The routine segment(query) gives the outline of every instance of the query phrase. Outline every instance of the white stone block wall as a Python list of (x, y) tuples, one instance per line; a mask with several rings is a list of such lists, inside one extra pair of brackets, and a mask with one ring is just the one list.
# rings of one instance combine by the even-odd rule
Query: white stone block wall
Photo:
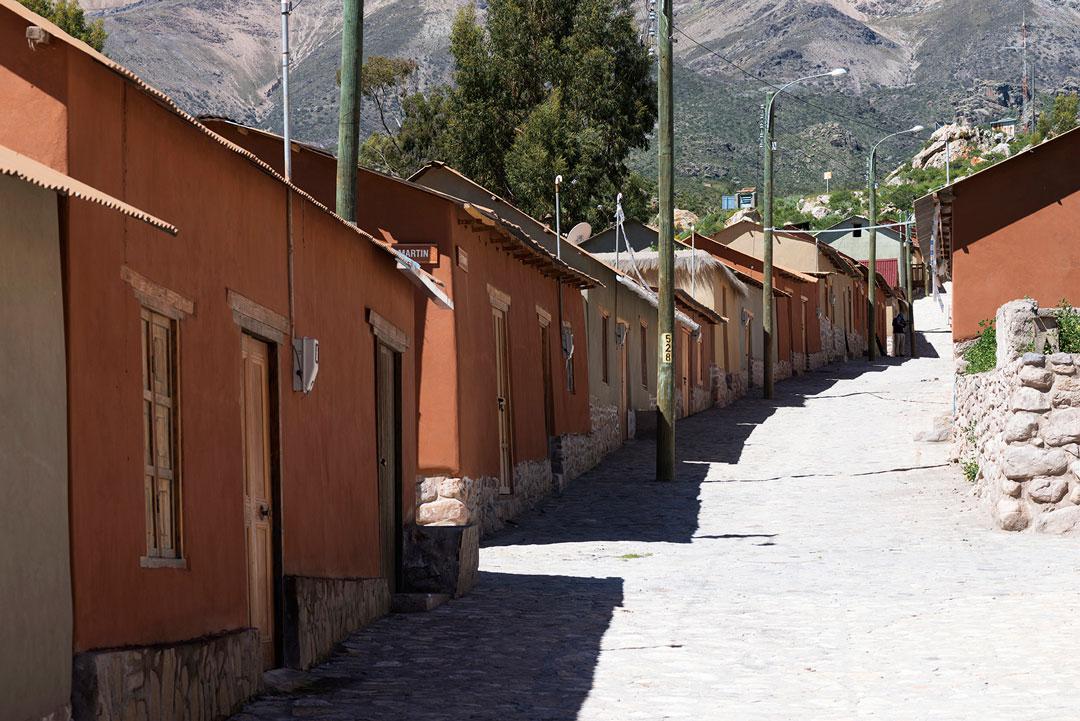
[[(1003, 306), (997, 316), (998, 367), (981, 374), (958, 373), (956, 385), (956, 415), (954, 421), (954, 452), (960, 462), (978, 464), (975, 489), (998, 527), (1018, 532), (1027, 528), (1054, 533), (1080, 532), (1080, 355), (1023, 353), (1034, 338), (1035, 306), (1029, 301), (1017, 301)], [(959, 357), (969, 343), (957, 345)], [(962, 372), (966, 364), (961, 360), (957, 366)]]

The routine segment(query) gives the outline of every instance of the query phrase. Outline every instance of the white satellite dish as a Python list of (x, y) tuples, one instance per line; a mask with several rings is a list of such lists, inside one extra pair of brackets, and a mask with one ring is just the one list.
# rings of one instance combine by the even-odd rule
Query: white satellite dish
[(571, 244), (577, 246), (592, 235), (592, 228), (590, 224), (586, 222), (581, 222), (573, 227), (566, 236), (566, 240)]

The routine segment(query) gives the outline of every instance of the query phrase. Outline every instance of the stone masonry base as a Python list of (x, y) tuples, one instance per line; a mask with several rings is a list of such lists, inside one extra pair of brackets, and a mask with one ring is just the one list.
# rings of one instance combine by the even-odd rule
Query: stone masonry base
[(457, 526), (478, 525), (481, 538), (501, 528), (509, 521), (547, 496), (562, 491), (566, 484), (597, 465), (603, 457), (620, 446), (622, 439), (618, 407), (600, 404), (594, 399), (590, 404), (591, 432), (587, 434), (567, 434), (551, 440), (551, 459), (519, 461), (514, 467), (511, 493), (499, 493), (499, 480), (492, 477), (472, 478), (468, 477), (422, 476), (417, 479), (418, 502), (417, 523), (422, 526)]
[(294, 668), (307, 669), (328, 657), (334, 646), (350, 634), (390, 612), (391, 595), (386, 578), (362, 578), (348, 579), (287, 576), (285, 580), (285, 632), (284, 643), (285, 665)]
[(75, 721), (185, 721), (197, 719), (213, 720), (225, 718), (237, 710), (242, 703), (261, 689), (262, 663), (257, 631), (253, 629), (241, 630), (170, 645), (84, 652), (74, 656), (72, 710)]

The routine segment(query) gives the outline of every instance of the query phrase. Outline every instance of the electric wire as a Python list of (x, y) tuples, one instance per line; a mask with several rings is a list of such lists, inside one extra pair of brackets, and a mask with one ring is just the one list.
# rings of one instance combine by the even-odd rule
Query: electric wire
[[(778, 85), (756, 75), (732, 60), (702, 43), (676, 25), (673, 25), (673, 29), (692, 43), (758, 83), (763, 83), (776, 90), (780, 90), (782, 86)], [(886, 128), (864, 120), (856, 116), (814, 103), (800, 96), (793, 94), (789, 96), (794, 100), (810, 107), (834, 116), (844, 118), (865, 127), (887, 133), (893, 132)]]

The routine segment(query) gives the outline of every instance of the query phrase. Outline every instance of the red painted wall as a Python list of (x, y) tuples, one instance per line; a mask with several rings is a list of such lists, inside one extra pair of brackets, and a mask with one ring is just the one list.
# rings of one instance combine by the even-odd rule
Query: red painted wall
[[(559, 343), (555, 281), (533, 267), (526, 266), (490, 241), (495, 231), (473, 229), (479, 226), (454, 202), (414, 185), (361, 169), (358, 184), (358, 223), (372, 234), (393, 243), (436, 244), (441, 262), (430, 270), (444, 285), (456, 304), (452, 313), (421, 300), (416, 312), (424, 330), (425, 343), (418, 362), (419, 432), (419, 469), (422, 474), (447, 474), (473, 477), (497, 475), (499, 468), (493, 323), (488, 284), (512, 296), (507, 321), (510, 346), (514, 462), (545, 459), (549, 453), (544, 423), (540, 328), (536, 308), (540, 306), (552, 315), (550, 339), (556, 434), (589, 433), (587, 353), (582, 296), (576, 289), (563, 288), (564, 317), (575, 327), (575, 394), (568, 393)], [(298, 146), (293, 156), (293, 180), (321, 201), (333, 206), (335, 198), (336, 159)], [(278, 168), (283, 164), (281, 139), (227, 122), (209, 120), (210, 127)], [(462, 247), (468, 255), (467, 272), (456, 263), (456, 247)]]
[(1045, 307), (1059, 304), (1063, 297), (1080, 306), (1080, 172), (1076, 169), (1080, 153), (1080, 132), (1072, 131), (953, 186), (953, 332), (954, 342), (977, 336), (979, 320), (994, 318), (998, 307), (1007, 302), (1029, 296)]
[[(20, 75), (0, 74), (0, 108), (26, 96), (26, 87), (66, 86), (63, 102), (67, 153), (51, 160), (57, 168), (66, 160), (68, 173), (180, 227), (180, 235), (173, 239), (145, 225), (77, 201), (68, 202), (65, 232), (69, 383), (72, 558), (76, 650), (177, 641), (247, 625), (240, 392), (240, 331), (225, 300), (230, 288), (282, 315), (288, 313), (284, 186), (93, 59), (57, 41), (31, 52), (21, 36), (27, 22), (0, 8), (0, 38), (20, 40), (0, 43), (0, 66)], [(374, 339), (365, 317), (369, 306), (414, 337), (414, 289), (389, 256), (308, 201), (294, 199), (296, 330), (321, 340), (321, 369), (314, 392), (305, 398), (291, 391), (289, 351), (279, 353), (285, 574), (366, 578), (379, 575), (373, 385)], [(138, 559), (145, 553), (139, 302), (120, 274), (125, 265), (154, 282), (194, 301), (195, 314), (179, 322), (180, 357), (182, 540), (187, 569), (144, 569)], [(0, 124), (0, 143), (49, 160), (53, 130), (43, 132), (21, 114), (23, 124)], [(402, 441), (405, 515), (414, 507), (415, 425), (406, 421)], [(403, 418), (415, 418), (414, 351), (403, 356)]]

